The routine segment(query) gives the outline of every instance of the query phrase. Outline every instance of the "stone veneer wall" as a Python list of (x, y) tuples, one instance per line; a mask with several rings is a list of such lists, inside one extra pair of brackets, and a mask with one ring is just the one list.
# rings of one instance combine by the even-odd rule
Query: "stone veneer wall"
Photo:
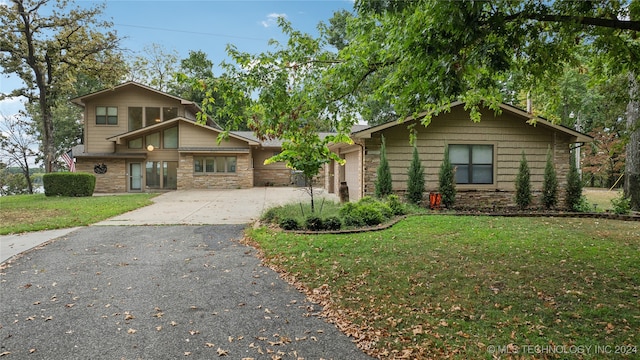
[(249, 154), (237, 154), (236, 173), (194, 174), (193, 169), (193, 154), (180, 156), (179, 165), (177, 171), (177, 190), (194, 189), (226, 189), (249, 188), (253, 186), (253, 170), (250, 165), (250, 158)]
[(269, 185), (274, 186), (287, 186), (291, 185), (292, 181), (292, 175), (290, 169), (268, 169), (264, 168), (260, 169), (256, 168), (254, 170), (254, 186), (265, 186)]
[[(88, 159), (76, 158), (76, 171), (93, 174), (96, 176), (95, 193), (118, 193), (127, 192), (127, 185), (126, 164), (124, 159)], [(107, 172), (104, 174), (95, 174), (94, 170), (95, 164), (103, 164), (107, 165)]]

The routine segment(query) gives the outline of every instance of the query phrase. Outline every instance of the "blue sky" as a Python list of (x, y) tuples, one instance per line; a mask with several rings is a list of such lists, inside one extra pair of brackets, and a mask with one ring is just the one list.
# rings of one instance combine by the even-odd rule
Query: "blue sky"
[[(308, 1), (304, 0), (288, 1), (245, 0), (171, 1), (108, 0), (102, 18), (113, 22), (113, 27), (122, 39), (121, 46), (128, 50), (127, 54), (133, 56), (142, 51), (144, 47), (154, 43), (162, 45), (168, 51), (177, 51), (179, 59), (187, 57), (190, 50), (201, 50), (208, 54), (208, 58), (217, 64), (226, 59), (226, 45), (230, 43), (235, 45), (239, 50), (254, 53), (269, 50), (268, 43), (270, 39), (286, 41), (276, 24), (276, 17), (284, 16), (291, 22), (294, 28), (313, 34), (317, 34), (316, 25), (321, 21), (327, 22), (334, 12), (343, 9), (352, 10), (353, 0), (322, 0)], [(7, 115), (14, 114), (20, 107), (20, 99), (11, 99), (0, 102), (0, 113)], [(9, 92), (21, 83), (15, 78), (0, 74), (0, 92)], [(77, 1), (79, 6), (89, 6), (101, 3), (94, 1)], [(3, 5), (8, 0), (0, 0)]]

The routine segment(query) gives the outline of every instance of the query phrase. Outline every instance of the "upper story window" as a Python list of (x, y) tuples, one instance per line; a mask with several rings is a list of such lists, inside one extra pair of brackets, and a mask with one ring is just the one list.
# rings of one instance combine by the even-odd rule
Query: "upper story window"
[(129, 131), (137, 130), (143, 127), (149, 126), (178, 117), (178, 107), (128, 107), (129, 125)]
[(455, 179), (457, 184), (493, 184), (493, 145), (457, 144), (454, 145), (449, 145), (449, 154), (451, 163), (456, 170)]
[(101, 125), (118, 125), (118, 108), (116, 107), (96, 106), (96, 124)]

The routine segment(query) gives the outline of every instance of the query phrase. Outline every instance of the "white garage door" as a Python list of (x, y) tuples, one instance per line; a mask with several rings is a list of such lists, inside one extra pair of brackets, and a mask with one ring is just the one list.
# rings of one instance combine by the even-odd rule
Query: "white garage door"
[(345, 167), (345, 180), (349, 188), (349, 197), (350, 201), (357, 201), (360, 197), (360, 180), (359, 171), (360, 173), (359, 151), (349, 153), (345, 154), (345, 158), (346, 162)]

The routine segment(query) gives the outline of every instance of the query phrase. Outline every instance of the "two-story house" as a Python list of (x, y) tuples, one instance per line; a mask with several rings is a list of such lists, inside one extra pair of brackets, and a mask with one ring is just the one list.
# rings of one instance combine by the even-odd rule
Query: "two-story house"
[(120, 85), (76, 98), (71, 101), (84, 108), (84, 143), (73, 148), (77, 171), (94, 173), (96, 177), (96, 192), (129, 192), (180, 189), (229, 189), (268, 185), (288, 185), (293, 181), (292, 172), (281, 163), (264, 165), (264, 160), (281, 150), (280, 143), (276, 141), (262, 142), (249, 132), (233, 132), (225, 139), (219, 142), (220, 127), (211, 120), (202, 125), (196, 121), (196, 115), (200, 110), (197, 104), (134, 82), (128, 82)]

